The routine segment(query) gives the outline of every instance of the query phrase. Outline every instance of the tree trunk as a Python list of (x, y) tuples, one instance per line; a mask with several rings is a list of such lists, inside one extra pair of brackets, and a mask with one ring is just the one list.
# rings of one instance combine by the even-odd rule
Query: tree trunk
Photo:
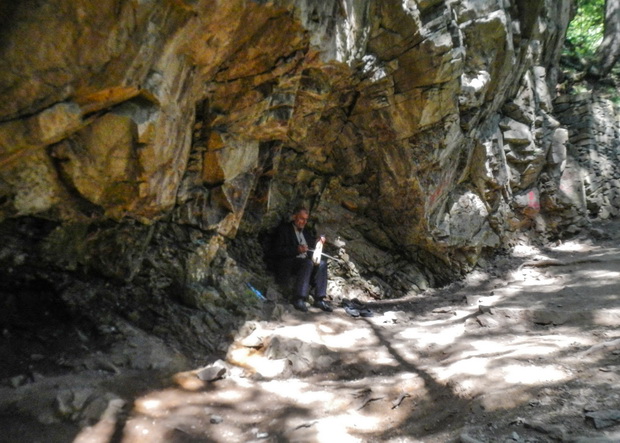
[(597, 50), (596, 59), (595, 63), (590, 71), (593, 74), (601, 77), (605, 77), (612, 70), (620, 55), (620, 0), (606, 0), (606, 4), (604, 30), (604, 37), (602, 42)]

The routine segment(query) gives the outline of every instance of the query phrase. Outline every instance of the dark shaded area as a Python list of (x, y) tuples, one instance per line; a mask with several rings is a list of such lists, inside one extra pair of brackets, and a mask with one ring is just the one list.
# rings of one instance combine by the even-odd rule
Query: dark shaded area
[(4, 355), (0, 363), (0, 378), (7, 378), (26, 373), (32, 382), (36, 373), (41, 372), (46, 375), (63, 372), (58, 363), (64, 356), (78, 355), (84, 351), (80, 334), (86, 339), (86, 334), (91, 335), (96, 326), (71, 311), (59, 298), (57, 293), (51, 292), (47, 281), (31, 281), (26, 284), (12, 286), (10, 291), (0, 286), (2, 293), (1, 323), (2, 333), (0, 340), (0, 354)]
[(0, 2), (0, 52), (4, 50), (6, 42), (6, 36), (11, 34), (14, 28), (16, 16), (20, 7), (32, 7), (36, 5), (36, 2), (32, 0), (18, 1), (8, 1)]

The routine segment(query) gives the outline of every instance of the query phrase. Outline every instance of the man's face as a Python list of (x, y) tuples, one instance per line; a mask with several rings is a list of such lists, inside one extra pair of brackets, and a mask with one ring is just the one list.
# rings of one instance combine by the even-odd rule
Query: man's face
[(299, 230), (303, 229), (307, 223), (309, 215), (307, 211), (300, 211), (293, 215), (293, 223), (295, 227)]

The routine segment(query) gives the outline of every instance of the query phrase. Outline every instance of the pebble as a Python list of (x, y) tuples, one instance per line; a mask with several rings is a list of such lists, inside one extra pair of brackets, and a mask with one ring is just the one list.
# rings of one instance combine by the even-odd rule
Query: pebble
[(17, 388), (25, 384), (27, 379), (28, 378), (24, 375), (18, 375), (10, 378), (10, 383), (13, 388)]
[(214, 366), (210, 366), (198, 372), (197, 376), (200, 380), (207, 381), (214, 381), (219, 379), (223, 377), (226, 372), (226, 368)]

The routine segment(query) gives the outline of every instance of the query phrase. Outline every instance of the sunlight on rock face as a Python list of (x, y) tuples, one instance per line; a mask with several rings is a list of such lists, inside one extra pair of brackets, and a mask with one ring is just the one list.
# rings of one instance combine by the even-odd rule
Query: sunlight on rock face
[(403, 11), (404, 11), (413, 18), (414, 18), (419, 14), (418, 9), (416, 3), (410, 0), (404, 0), (402, 1), (402, 5)]
[(387, 77), (387, 73), (385, 69), (381, 67), (376, 56), (371, 55), (367, 55), (362, 58), (363, 65), (361, 70), (370, 77), (371, 81), (376, 82), (382, 79)]

